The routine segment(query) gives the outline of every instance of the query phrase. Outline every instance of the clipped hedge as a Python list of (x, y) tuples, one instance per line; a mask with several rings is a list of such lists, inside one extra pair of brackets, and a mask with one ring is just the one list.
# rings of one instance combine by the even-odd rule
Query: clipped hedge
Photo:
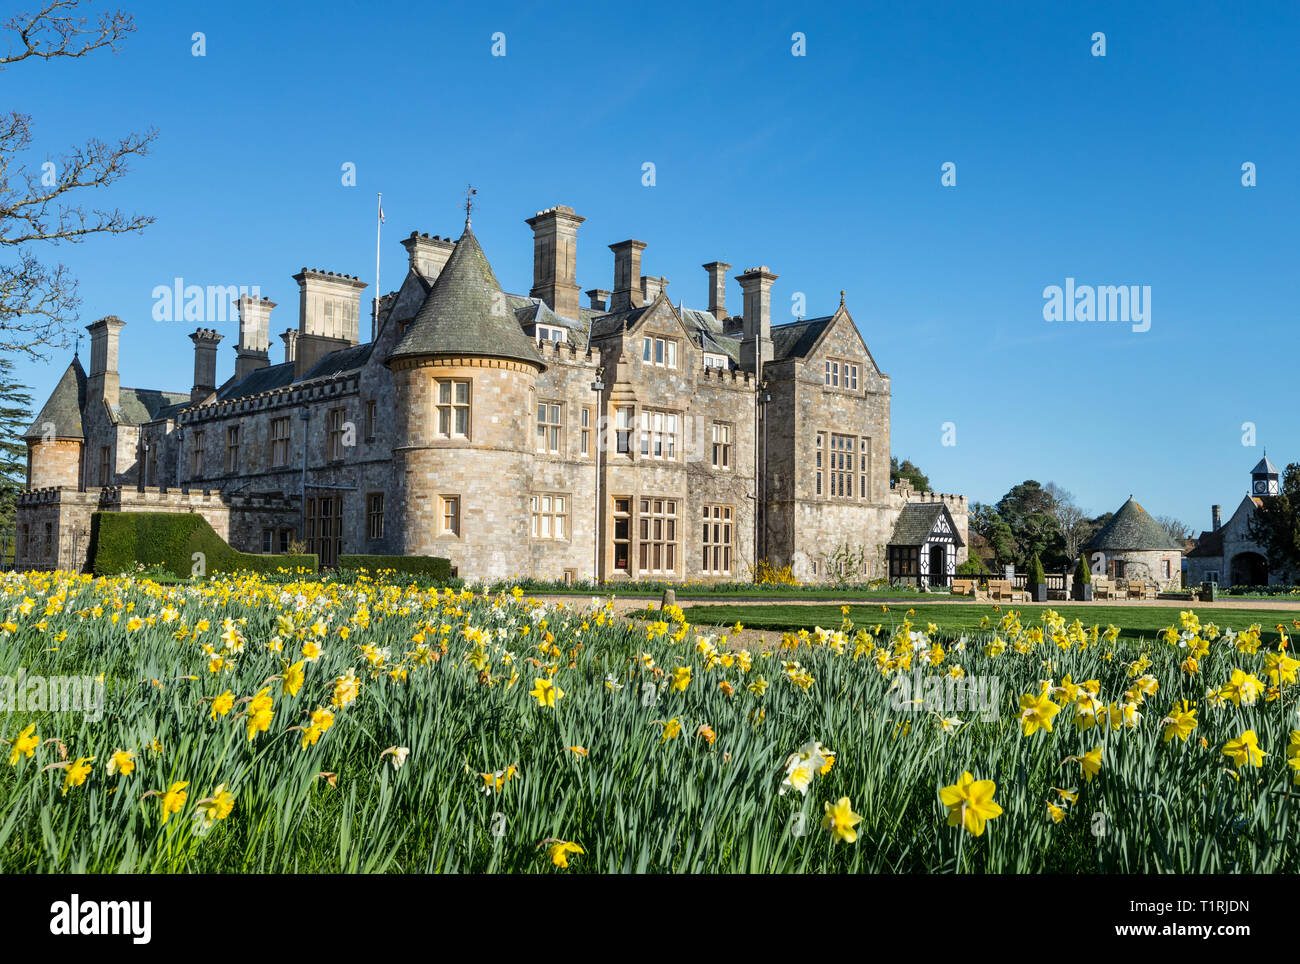
[(338, 558), (338, 568), (342, 570), (354, 570), (363, 569), (372, 573), (384, 570), (421, 575), (437, 582), (445, 582), (451, 579), (453, 575), (452, 567), (449, 559), (440, 557), (389, 555), (340, 554)]
[(196, 513), (152, 513), (94, 512), (92, 516), (88, 566), (95, 575), (113, 575), (134, 570), (139, 566), (161, 566), (177, 576), (187, 578), (196, 574), (194, 553), (202, 553), (203, 574), (240, 571), (273, 572), (281, 568), (318, 570), (318, 558), (315, 554), (293, 555), (263, 555), (238, 552), (219, 536), (203, 516)]

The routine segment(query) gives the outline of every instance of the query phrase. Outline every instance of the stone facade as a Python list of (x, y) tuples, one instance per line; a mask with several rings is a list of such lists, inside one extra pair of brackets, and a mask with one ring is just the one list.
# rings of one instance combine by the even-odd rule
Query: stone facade
[(580, 217), (563, 205), (532, 217), (536, 266), (529, 296), (503, 292), (468, 225), (459, 241), (415, 233), (403, 241), (409, 268), (399, 289), (384, 296), (370, 342), (359, 342), (363, 282), (352, 276), (304, 268), (294, 276), (300, 287), (298, 327), (284, 332), (285, 361), (269, 363), (272, 301), (242, 298), (234, 375), (221, 384), (211, 365), (220, 335), (207, 328), (194, 333), (195, 384), (179, 392), (119, 388), (115, 365), (123, 322), (111, 317), (93, 324), (90, 374), (75, 359), (28, 435), (30, 492), (19, 503), (19, 566), (77, 568), (84, 564), (89, 517), (92, 511), (200, 511), (236, 549), (253, 552), (314, 551), (332, 566), (340, 553), (445, 555), (466, 578), (744, 580), (759, 559), (791, 568), (802, 581), (883, 578), (886, 546), (904, 504), (943, 501), (965, 543), (967, 500), (889, 485), (890, 388), (842, 301), (832, 316), (772, 326), (769, 289), (778, 278), (764, 267), (740, 273), (744, 314), (725, 314), (725, 262), (706, 263), (709, 311), (689, 309), (668, 300), (668, 279), (642, 275), (643, 241), (614, 243), (614, 289), (590, 289), (592, 307), (577, 306), (576, 247)]
[(1251, 520), (1265, 499), (1276, 497), (1280, 491), (1280, 473), (1266, 456), (1252, 469), (1249, 493), (1241, 501), (1226, 524), (1222, 522), (1220, 505), (1212, 506), (1212, 528), (1200, 533), (1195, 546), (1186, 556), (1186, 584), (1194, 586), (1212, 582), (1225, 587), (1236, 585), (1253, 586), (1291, 584), (1299, 577), (1294, 574), (1269, 568), (1264, 548), (1250, 537), (1249, 529)]

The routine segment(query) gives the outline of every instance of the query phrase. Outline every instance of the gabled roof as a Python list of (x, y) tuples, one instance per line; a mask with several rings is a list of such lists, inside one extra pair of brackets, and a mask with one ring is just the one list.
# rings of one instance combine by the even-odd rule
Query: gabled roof
[(1215, 558), (1223, 556), (1224, 529), (1222, 528), (1212, 531), (1203, 531), (1197, 539), (1195, 547), (1186, 554), (1190, 558)]
[(525, 334), (471, 229), (468, 224), (419, 311), (390, 355), (388, 359), (435, 354), (451, 354), (507, 358), (545, 367), (531, 339)]
[(901, 546), (921, 546), (926, 542), (934, 531), (941, 518), (945, 518), (950, 532), (957, 546), (965, 545), (946, 506), (940, 502), (908, 503), (904, 505), (895, 524), (889, 544)]
[(1277, 468), (1266, 455), (1261, 460), (1251, 471), (1252, 476), (1257, 475), (1276, 475), (1280, 474)]
[(23, 437), (27, 439), (42, 438), (45, 434), (45, 425), (53, 425), (54, 438), (80, 439), (84, 437), (82, 425), (82, 412), (85, 406), (86, 386), (87, 377), (78, 359), (75, 355), (71, 362), (33, 423)]
[(1089, 542), (1084, 548), (1090, 551), (1099, 550), (1119, 551), (1134, 550), (1178, 550), (1182, 548), (1155, 519), (1130, 496), (1112, 518)]
[(792, 358), (804, 358), (810, 352), (835, 316), (826, 316), (771, 327), (771, 334), (774, 363)]

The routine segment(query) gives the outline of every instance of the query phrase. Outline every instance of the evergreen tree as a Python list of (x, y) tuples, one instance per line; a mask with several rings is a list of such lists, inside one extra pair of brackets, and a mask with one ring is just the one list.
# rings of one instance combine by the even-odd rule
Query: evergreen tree
[(31, 410), (32, 400), (28, 387), (15, 381), (13, 360), (0, 356), (0, 542), (4, 547), (6, 561), (15, 548), (14, 528), (17, 496), (27, 485), (27, 447), (23, 437), (33, 417)]

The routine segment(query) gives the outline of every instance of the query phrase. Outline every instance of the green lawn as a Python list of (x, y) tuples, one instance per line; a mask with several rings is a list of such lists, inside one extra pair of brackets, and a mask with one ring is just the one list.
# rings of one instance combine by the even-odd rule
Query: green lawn
[[(1115, 624), (1126, 638), (1150, 637), (1177, 621), (1179, 610), (1171, 607), (1133, 606), (1093, 604), (1019, 605), (997, 609), (990, 603), (949, 603), (890, 604), (886, 613), (879, 604), (851, 605), (849, 616), (857, 625), (873, 625), (879, 622), (889, 626), (907, 618), (920, 627), (931, 621), (942, 629), (956, 631), (979, 630), (982, 617), (987, 615), (995, 625), (1008, 608), (1017, 608), (1026, 624), (1037, 621), (1042, 610), (1051, 608), (1068, 620), (1078, 619), (1086, 626)], [(839, 627), (842, 618), (839, 606), (775, 605), (766, 606), (695, 605), (684, 608), (688, 621), (702, 625), (731, 625), (738, 622), (751, 629), (790, 630)], [(1257, 622), (1267, 630), (1279, 623), (1300, 619), (1300, 607), (1269, 609), (1236, 609), (1192, 606), (1203, 622), (1213, 622), (1221, 628), (1241, 629)]]
[(810, 599), (884, 601), (902, 601), (923, 598), (918, 591), (895, 587), (876, 589), (795, 586), (757, 586), (721, 589), (705, 585), (693, 586), (664, 586), (660, 588), (620, 588), (617, 583), (607, 583), (598, 588), (546, 587), (525, 588), (526, 594), (536, 596), (590, 596), (658, 599), (662, 597), (664, 589), (673, 588), (678, 600), (717, 600), (724, 601), (732, 599), (759, 600), (795, 600)]

